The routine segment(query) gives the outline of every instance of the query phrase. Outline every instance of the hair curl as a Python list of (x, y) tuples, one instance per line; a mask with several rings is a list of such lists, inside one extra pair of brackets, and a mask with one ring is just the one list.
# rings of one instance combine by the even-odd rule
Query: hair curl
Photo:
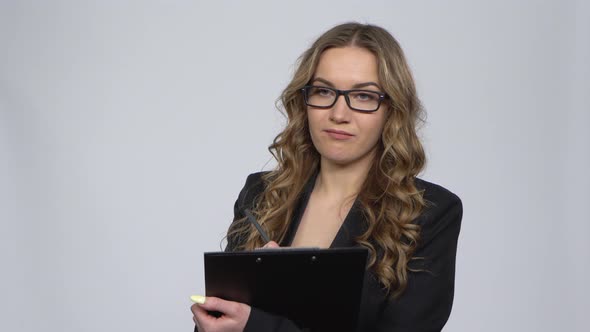
[[(280, 100), (287, 119), (286, 127), (275, 138), (269, 149), (278, 164), (274, 170), (264, 175), (265, 189), (257, 199), (253, 212), (272, 238), (281, 240), (285, 237), (297, 203), (305, 184), (318, 170), (320, 157), (312, 142), (309, 131), (306, 109), (300, 90), (312, 80), (321, 55), (326, 49), (347, 46), (366, 48), (377, 57), (379, 82), (385, 93), (390, 97), (387, 102), (387, 117), (375, 159), (357, 198), (364, 213), (367, 225), (366, 231), (355, 240), (360, 245), (368, 248), (370, 257), (368, 265), (388, 293), (393, 296), (399, 296), (407, 286), (410, 261), (418, 243), (420, 227), (412, 222), (420, 215), (426, 204), (420, 191), (415, 187), (414, 180), (425, 166), (425, 153), (416, 132), (416, 125), (423, 120), (423, 111), (417, 95), (413, 78), (401, 48), (393, 36), (381, 27), (356, 23), (346, 23), (332, 28), (317, 39), (309, 49), (301, 55), (293, 78), (282, 94)], [(229, 229), (228, 236), (237, 235), (243, 239), (236, 250), (256, 249), (264, 244), (257, 231), (248, 223), (237, 220)]]

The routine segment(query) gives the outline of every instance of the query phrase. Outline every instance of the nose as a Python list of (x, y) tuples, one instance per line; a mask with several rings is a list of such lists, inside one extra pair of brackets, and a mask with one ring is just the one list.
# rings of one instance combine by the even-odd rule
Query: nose
[(330, 112), (330, 120), (331, 120), (337, 123), (345, 123), (349, 122), (352, 110), (351, 110), (346, 102), (344, 94), (337, 97), (336, 102), (332, 108)]

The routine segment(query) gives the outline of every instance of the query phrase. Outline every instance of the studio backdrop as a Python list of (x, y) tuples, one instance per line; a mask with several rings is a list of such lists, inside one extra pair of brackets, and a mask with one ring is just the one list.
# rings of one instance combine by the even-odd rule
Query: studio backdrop
[(407, 55), (428, 117), (420, 133), (427, 151), (428, 165), (421, 177), (447, 187), (462, 198), (465, 210), (459, 244), (454, 308), (445, 331), (588, 331), (583, 323), (589, 307), (590, 247), (590, 190), (590, 9), (588, 1), (507, 1), (151, 1), (0, 1), (0, 331), (192, 331), (189, 295), (204, 292), (203, 252), (223, 248), (223, 237), (233, 217), (233, 204), (248, 174), (275, 166), (267, 149), (285, 122), (274, 103), (292, 75), (297, 57), (326, 29), (349, 20), (382, 25), (398, 39)]

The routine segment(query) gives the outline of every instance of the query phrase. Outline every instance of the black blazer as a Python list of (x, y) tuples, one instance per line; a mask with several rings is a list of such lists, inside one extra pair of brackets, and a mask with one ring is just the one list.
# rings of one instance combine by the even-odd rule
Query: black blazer
[[(462, 215), (462, 202), (456, 195), (442, 187), (416, 178), (417, 189), (424, 190), (424, 198), (429, 204), (415, 223), (421, 226), (420, 242), (414, 256), (425, 258), (411, 261), (410, 268), (426, 270), (429, 272), (410, 272), (406, 291), (398, 298), (393, 300), (388, 297), (372, 272), (366, 272), (364, 285), (360, 307), (358, 331), (366, 332), (389, 331), (403, 332), (416, 331), (425, 332), (440, 331), (447, 321), (450, 314), (453, 300), (456, 250)], [(244, 332), (287, 332), (304, 331), (286, 318), (274, 316), (253, 307)], [(362, 211), (355, 201), (330, 247), (344, 247), (357, 246), (353, 239), (365, 230)], [(261, 176), (265, 173), (255, 173), (248, 176), (246, 183), (239, 195), (234, 207), (234, 221), (244, 216), (244, 209), (251, 208), (257, 196), (262, 193), (264, 186)], [(302, 193), (286, 237), (280, 246), (290, 246), (314, 186), (316, 175), (309, 180)], [(228, 245), (225, 251), (232, 251), (241, 241), (237, 238), (228, 238)]]

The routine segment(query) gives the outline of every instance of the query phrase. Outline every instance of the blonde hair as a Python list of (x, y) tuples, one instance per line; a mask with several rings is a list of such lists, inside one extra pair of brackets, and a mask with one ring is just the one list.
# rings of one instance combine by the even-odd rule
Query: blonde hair
[[(318, 170), (320, 157), (311, 140), (307, 119), (306, 107), (300, 90), (312, 80), (320, 57), (324, 51), (330, 48), (351, 46), (364, 48), (372, 52), (378, 60), (379, 83), (389, 98), (386, 103), (387, 117), (375, 159), (357, 198), (366, 219), (366, 232), (354, 240), (360, 245), (368, 248), (370, 257), (368, 266), (391, 296), (399, 296), (406, 287), (408, 279), (408, 264), (416, 248), (419, 237), (420, 226), (412, 223), (420, 214), (425, 205), (421, 192), (415, 187), (414, 180), (425, 165), (425, 153), (416, 133), (416, 126), (422, 119), (422, 109), (417, 95), (413, 78), (402, 50), (397, 41), (385, 30), (377, 26), (354, 23), (346, 23), (335, 27), (321, 35), (300, 58), (293, 78), (282, 94), (280, 100), (287, 119), (286, 127), (275, 138), (269, 149), (278, 164), (276, 168), (263, 176), (265, 188), (255, 201), (253, 212), (272, 239), (283, 240), (294, 215), (294, 210), (306, 183)], [(229, 229), (228, 236), (243, 239), (234, 250), (246, 250), (261, 247), (264, 243), (255, 228), (242, 220), (236, 220)]]

